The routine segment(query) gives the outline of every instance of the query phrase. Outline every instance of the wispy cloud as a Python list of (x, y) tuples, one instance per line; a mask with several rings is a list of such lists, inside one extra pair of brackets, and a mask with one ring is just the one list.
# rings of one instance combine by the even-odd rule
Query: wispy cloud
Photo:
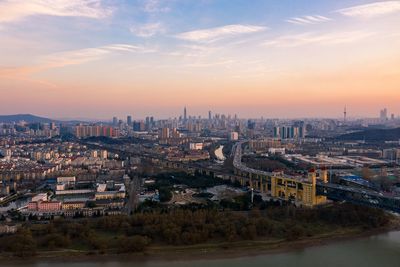
[(218, 40), (224, 38), (236, 35), (252, 33), (263, 31), (267, 29), (267, 28), (263, 26), (249, 25), (233, 24), (235, 25), (228, 25), (220, 27), (191, 31), (182, 33), (176, 36), (177, 38), (189, 41), (204, 42), (210, 42)]
[(32, 67), (0, 67), (0, 77), (11, 77), (23, 75), (31, 73), (33, 69)]
[(110, 45), (98, 47), (81, 49), (56, 53), (48, 55), (43, 57), (39, 60), (39, 64), (31, 66), (15, 67), (0, 67), (0, 76), (11, 76), (25, 75), (42, 71), (49, 69), (58, 68), (73, 65), (83, 64), (89, 62), (101, 59), (114, 53), (148, 53), (155, 52), (155, 50), (139, 46), (136, 46), (128, 44), (112, 44)]
[(400, 1), (384, 1), (382, 2), (376, 2), (368, 4), (363, 5), (359, 5), (347, 8), (342, 9), (335, 11), (343, 15), (353, 17), (358, 17), (369, 18), (388, 14), (393, 13), (400, 12)]
[(151, 13), (159, 13), (171, 11), (169, 7), (165, 5), (167, 1), (155, 0), (144, 0), (143, 10), (146, 12)]
[(102, 0), (28, 0), (30, 1), (22, 0), (5, 0), (0, 2), (0, 22), (10, 22), (17, 21), (29, 16), (38, 15), (63, 16), (70, 16), (94, 18), (100, 18), (105, 17), (111, 14), (112, 10), (102, 5)]
[(218, 66), (227, 66), (231, 65), (236, 62), (233, 60), (221, 60), (217, 61), (213, 60), (215, 61), (204, 62), (200, 62), (192, 63), (185, 65), (186, 67), (203, 68)]
[(130, 30), (133, 34), (139, 37), (148, 38), (161, 33), (165, 32), (165, 28), (164, 27), (161, 23), (157, 22), (159, 23), (149, 23), (140, 25), (136, 25), (131, 27)]
[(305, 45), (330, 45), (350, 43), (358, 41), (364, 39), (373, 35), (374, 33), (370, 32), (360, 31), (348, 31), (344, 32), (321, 33), (309, 32), (300, 34), (288, 35), (281, 36), (272, 40), (270, 40), (264, 43), (265, 46), (282, 47), (295, 47)]
[(205, 45), (182, 45), (176, 48), (176, 50), (165, 53), (164, 54), (164, 55), (177, 57), (190, 58), (203, 58), (221, 48), (213, 46)]
[(49, 55), (44, 58), (44, 64), (40, 66), (45, 69), (49, 68), (62, 67), (70, 65), (82, 64), (88, 62), (101, 59), (104, 57), (113, 53), (139, 52), (142, 53), (154, 52), (154, 50), (132, 45), (126, 44), (112, 44), (110, 45), (92, 48), (88, 48), (76, 50), (57, 53)]
[(330, 21), (331, 19), (327, 17), (318, 15), (308, 15), (310, 16), (294, 17), (287, 20), (286, 21), (290, 23), (300, 25), (304, 25), (320, 23)]
[(58, 68), (71, 65), (75, 65), (87, 63), (93, 61), (100, 60), (109, 56), (118, 54), (135, 53), (152, 53), (157, 51), (155, 49), (138, 46), (127, 44), (110, 44), (110, 45), (98, 47), (75, 50), (63, 52), (52, 54), (48, 56), (43, 58), (43, 64), (39, 66), (39, 70), (54, 68)]

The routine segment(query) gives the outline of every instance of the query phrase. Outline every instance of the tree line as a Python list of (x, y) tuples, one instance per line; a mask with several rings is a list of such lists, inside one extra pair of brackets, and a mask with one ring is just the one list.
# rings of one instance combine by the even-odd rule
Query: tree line
[(271, 206), (264, 210), (257, 209), (248, 211), (222, 211), (215, 209), (202, 209), (180, 208), (136, 213), (131, 216), (115, 216), (86, 219), (56, 219), (47, 224), (26, 224), (14, 235), (0, 236), (0, 252), (6, 252), (18, 256), (31, 256), (40, 251), (63, 249), (77, 249), (99, 253), (120, 253), (143, 252), (148, 246), (155, 245), (177, 246), (216, 242), (229, 244), (229, 242), (260, 239), (283, 240), (292, 241), (334, 231), (343, 228), (356, 229), (373, 229), (385, 226), (390, 222), (391, 217), (381, 210), (348, 204), (336, 204), (329, 206), (312, 209), (289, 206)]

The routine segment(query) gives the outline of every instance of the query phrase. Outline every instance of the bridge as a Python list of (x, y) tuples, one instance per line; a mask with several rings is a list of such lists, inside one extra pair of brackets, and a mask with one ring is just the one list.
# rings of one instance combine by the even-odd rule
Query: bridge
[(329, 199), (337, 201), (344, 201), (359, 205), (363, 205), (387, 210), (395, 212), (400, 214), (400, 198), (398, 197), (385, 196), (381, 193), (376, 192), (371, 190), (367, 190), (360, 188), (352, 187), (329, 183), (317, 183), (317, 187), (316, 194), (325, 196)]
[[(386, 196), (381, 193), (375, 191), (362, 188), (340, 185), (327, 182), (327, 176), (324, 181), (317, 181), (315, 194), (319, 196), (324, 196), (335, 201), (345, 201), (359, 205), (364, 205), (372, 207), (379, 208), (395, 212), (400, 213), (400, 197)], [(267, 184), (267, 189), (271, 188), (270, 184), (272, 177), (278, 176), (282, 178), (291, 180), (297, 178), (281, 173), (271, 173), (253, 169), (248, 167), (243, 164), (241, 159), (242, 155), (242, 146), (248, 141), (242, 141), (235, 144), (233, 148), (234, 154), (234, 162), (235, 172), (251, 180), (253, 178), (260, 179)]]

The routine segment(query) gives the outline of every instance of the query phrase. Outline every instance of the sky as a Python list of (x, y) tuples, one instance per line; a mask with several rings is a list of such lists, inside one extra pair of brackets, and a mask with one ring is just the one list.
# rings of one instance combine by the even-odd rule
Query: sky
[(55, 118), (86, 118), (109, 119), (113, 116), (124, 117), (131, 113), (134, 119), (150, 115), (160, 118), (176, 117), (183, 113), (183, 107), (187, 106), (188, 114), (206, 116), (209, 109), (216, 113), (234, 114), (249, 118), (341, 117), (346, 106), (349, 117), (378, 117), (380, 109), (387, 107), (390, 113), (400, 114), (400, 1), (328, 0), (87, 0), (0, 0), (0, 114), (30, 113)]

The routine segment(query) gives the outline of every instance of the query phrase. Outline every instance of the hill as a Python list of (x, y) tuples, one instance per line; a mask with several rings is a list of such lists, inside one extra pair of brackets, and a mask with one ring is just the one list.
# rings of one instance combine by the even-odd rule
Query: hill
[(48, 123), (54, 121), (52, 119), (37, 116), (30, 114), (17, 114), (13, 115), (0, 115), (0, 122), (7, 123), (23, 121), (25, 121), (29, 123)]
[(338, 140), (347, 140), (352, 141), (356, 140), (375, 141), (395, 141), (400, 140), (400, 128), (397, 128), (393, 129), (373, 129), (356, 132), (351, 133), (342, 135), (337, 137)]

